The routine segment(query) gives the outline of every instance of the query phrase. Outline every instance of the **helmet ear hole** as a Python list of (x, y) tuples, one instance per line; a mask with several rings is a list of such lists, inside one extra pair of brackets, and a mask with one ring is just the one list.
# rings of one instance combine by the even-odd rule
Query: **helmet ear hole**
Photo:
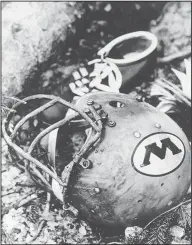
[(161, 183), (161, 186), (164, 186), (164, 183)]
[(125, 103), (118, 101), (111, 101), (110, 100), (109, 105), (115, 108), (125, 107)]
[(178, 178), (179, 180), (181, 176), (179, 174)]

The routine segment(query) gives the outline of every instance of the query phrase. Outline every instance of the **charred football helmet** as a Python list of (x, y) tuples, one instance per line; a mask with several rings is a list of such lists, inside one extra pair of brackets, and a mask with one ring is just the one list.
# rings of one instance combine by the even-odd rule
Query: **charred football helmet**
[[(181, 129), (172, 119), (149, 104), (130, 99), (126, 94), (98, 92), (87, 94), (79, 99), (74, 107), (67, 103), (66, 105), (71, 108), (69, 113), (63, 121), (59, 121), (56, 126), (51, 125), (45, 133), (41, 133), (39, 139), (48, 133), (52, 130), (61, 126), (65, 123), (80, 125), (88, 131), (87, 138), (81, 150), (75, 155), (73, 160), (65, 168), (60, 179), (53, 174), (51, 174), (52, 179), (57, 180), (60, 186), (64, 186), (63, 191), (63, 200), (73, 206), (88, 220), (92, 223), (109, 227), (124, 227), (136, 225), (144, 225), (161, 213), (171, 208), (179, 203), (187, 192), (191, 181), (191, 149), (187, 138)], [(10, 144), (10, 137), (6, 133), (4, 128), (5, 139)], [(28, 154), (32, 152), (35, 142), (33, 142)], [(34, 161), (30, 155), (27, 161)], [(62, 99), (58, 102), (64, 103)], [(49, 98), (54, 100), (54, 96)], [(62, 182), (67, 183), (63, 185)]]

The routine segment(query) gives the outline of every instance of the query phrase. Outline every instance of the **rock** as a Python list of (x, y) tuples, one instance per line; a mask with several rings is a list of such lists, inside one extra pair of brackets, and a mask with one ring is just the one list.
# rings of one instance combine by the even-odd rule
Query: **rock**
[(182, 239), (180, 238), (184, 237), (185, 233), (185, 232), (184, 228), (183, 228), (179, 226), (173, 226), (172, 228), (171, 226), (169, 233), (170, 231), (170, 235), (176, 238)]
[[(74, 8), (78, 14), (83, 12), (81, 9), (81, 3), (75, 3), (72, 5), (66, 2), (10, 2), (9, 4), (5, 5), (2, 10), (2, 82), (2, 91), (3, 95), (14, 96), (21, 92), (26, 81), (31, 82), (34, 80), (32, 79), (39, 69), (39, 65), (46, 61), (55, 54), (58, 54), (61, 50), (56, 50), (57, 44), (62, 44), (66, 40), (68, 32), (68, 27), (76, 20)], [(52, 49), (54, 45), (55, 50)]]
[(8, 146), (5, 140), (3, 139), (5, 138), (1, 138), (1, 141), (2, 145), (1, 150), (2, 154), (4, 157), (8, 155), (9, 151), (8, 150)]
[(10, 188), (14, 186), (13, 185), (14, 182), (18, 177), (21, 173), (21, 172), (18, 168), (14, 166), (10, 166), (9, 170), (5, 172), (2, 173), (2, 187), (6, 187), (8, 189), (9, 186)]
[(52, 239), (47, 239), (49, 240), (45, 243), (48, 244), (58, 244)]
[(64, 219), (62, 217), (59, 213), (59, 215), (56, 215), (55, 219), (56, 221), (60, 221)]
[(84, 236), (88, 233), (87, 232), (84, 226), (81, 226), (79, 229), (79, 233), (83, 236)]
[(24, 130), (29, 130), (30, 124), (29, 120), (28, 120), (20, 127)]
[(111, 11), (112, 7), (111, 4), (107, 4), (104, 9), (106, 12), (107, 12)]
[[(156, 35), (158, 37), (159, 43), (163, 48), (164, 50), (164, 56), (172, 55), (173, 54), (178, 52), (179, 51), (187, 50), (191, 49), (191, 3), (189, 2), (168, 2), (163, 9), (161, 17), (158, 18), (156, 22), (151, 22), (151, 26), (150, 31)], [(182, 38), (185, 37), (184, 39)]]
[(13, 207), (9, 212), (9, 213), (4, 215), (2, 220), (3, 222), (3, 226), (9, 234), (10, 233), (11, 233), (14, 228), (17, 228), (22, 230), (24, 227), (23, 223), (24, 219), (24, 218), (20, 216), (20, 212), (17, 212)]
[(43, 80), (47, 81), (48, 80), (53, 77), (53, 71), (51, 70), (49, 70), (44, 73), (42, 75)]
[(21, 116), (19, 115), (15, 115), (13, 118), (13, 120), (15, 124), (18, 123), (21, 118)]
[(29, 233), (28, 233), (25, 239), (25, 244), (27, 244), (31, 241), (32, 237), (32, 235), (31, 237)]
[(38, 126), (39, 121), (35, 118), (33, 122), (33, 126), (36, 127)]
[(26, 130), (22, 130), (19, 134), (19, 139), (21, 144), (25, 144), (26, 143), (28, 138), (28, 134)]
[(137, 240), (140, 236), (143, 230), (143, 229), (137, 226), (132, 226), (134, 227), (127, 227), (125, 230), (125, 242), (129, 244), (133, 242), (137, 241)]
[(172, 244), (191, 244), (191, 242), (184, 239), (180, 240), (181, 239), (177, 240), (175, 242), (175, 240), (170, 243)]
[(49, 81), (46, 80), (43, 84), (42, 86), (43, 88), (48, 86), (49, 85)]

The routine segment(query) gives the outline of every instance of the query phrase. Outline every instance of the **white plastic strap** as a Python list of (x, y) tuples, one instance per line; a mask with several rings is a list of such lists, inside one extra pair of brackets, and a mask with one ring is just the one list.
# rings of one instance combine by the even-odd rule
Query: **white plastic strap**
[(58, 133), (58, 128), (55, 129), (49, 133), (48, 140), (48, 157), (51, 164), (54, 168), (54, 170), (56, 166), (55, 165), (56, 150), (56, 146)]

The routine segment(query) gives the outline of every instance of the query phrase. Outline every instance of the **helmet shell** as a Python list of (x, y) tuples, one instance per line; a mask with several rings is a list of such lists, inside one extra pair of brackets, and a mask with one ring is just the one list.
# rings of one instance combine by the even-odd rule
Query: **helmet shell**
[[(72, 204), (92, 223), (111, 227), (122, 226), (144, 225), (161, 213), (178, 204), (186, 193), (190, 185), (191, 177), (191, 151), (189, 143), (185, 135), (179, 126), (165, 114), (160, 112), (155, 108), (148, 104), (130, 99), (127, 95), (123, 94), (96, 92), (87, 95), (78, 100), (77, 106), (83, 110), (87, 107), (87, 101), (92, 99), (95, 103), (99, 103), (108, 115), (109, 120), (115, 121), (116, 125), (112, 128), (106, 124), (100, 140), (88, 153), (85, 158), (92, 162), (92, 168), (88, 169), (78, 168), (76, 174), (72, 174), (71, 181), (72, 187), (68, 194)], [(120, 102), (123, 107), (115, 107), (115, 102)]]

